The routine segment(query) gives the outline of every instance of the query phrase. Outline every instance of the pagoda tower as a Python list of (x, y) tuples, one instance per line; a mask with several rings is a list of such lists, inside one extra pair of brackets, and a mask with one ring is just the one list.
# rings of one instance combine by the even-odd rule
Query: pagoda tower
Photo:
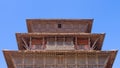
[(18, 50), (3, 50), (4, 55), (8, 68), (112, 68), (117, 52), (117, 50), (105, 51), (101, 50), (105, 35), (105, 33), (91, 33), (93, 19), (27, 19), (26, 21), (27, 23), (28, 33), (16, 33), (16, 37), (18, 46)]

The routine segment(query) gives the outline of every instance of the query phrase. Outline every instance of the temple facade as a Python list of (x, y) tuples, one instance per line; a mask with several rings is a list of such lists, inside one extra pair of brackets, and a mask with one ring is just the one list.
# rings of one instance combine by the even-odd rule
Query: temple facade
[(4, 55), (8, 68), (112, 68), (117, 52), (117, 50), (105, 51), (102, 50), (102, 45), (104, 40), (105, 34), (106, 33), (91, 33), (93, 19), (27, 19), (26, 21), (27, 23), (28, 33), (16, 33), (16, 37), (18, 46), (18, 50), (17, 51), (13, 50), (3, 50)]

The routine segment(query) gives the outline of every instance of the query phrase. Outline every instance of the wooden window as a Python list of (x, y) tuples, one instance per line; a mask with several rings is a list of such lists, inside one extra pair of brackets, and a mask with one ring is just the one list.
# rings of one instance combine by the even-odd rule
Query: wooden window
[(75, 56), (67, 56), (67, 64), (75, 64)]
[(40, 65), (44, 64), (44, 57), (40, 55), (36, 55), (35, 58), (35, 63), (34, 61), (35, 65)]
[(62, 28), (62, 25), (60, 24), (58, 24), (58, 28)]
[(32, 65), (33, 63), (33, 55), (31, 54), (25, 54), (24, 59), (24, 64), (27, 65)]
[(106, 64), (106, 61), (108, 61), (107, 58), (108, 60), (108, 55), (98, 55), (98, 63), (102, 65)]
[(12, 54), (12, 57), (15, 64), (18, 65), (23, 64), (22, 61), (23, 61), (22, 57), (23, 59), (23, 56), (19, 54)]
[(88, 40), (88, 38), (78, 38), (77, 41), (77, 49), (85, 49), (85, 50), (89, 49)]
[(56, 57), (57, 61), (57, 64), (64, 64), (65, 63), (64, 60), (65, 60), (64, 56), (58, 56)]
[(57, 41), (57, 46), (63, 46), (63, 42), (64, 38), (62, 37), (57, 37), (56, 43)]
[(31, 45), (32, 43), (32, 47), (30, 48), (35, 49), (43, 49), (43, 39), (41, 38), (33, 38), (32, 41)]
[(68, 46), (72, 46), (73, 44), (73, 38), (69, 37), (66, 37), (65, 40), (65, 45)]
[(84, 54), (79, 54), (79, 56), (77, 58), (77, 63), (83, 65), (87, 64), (86, 63), (86, 58)]
[(47, 40), (47, 45), (50, 46), (55, 46), (55, 38), (53, 37), (48, 37)]
[(88, 39), (86, 38), (79, 38), (78, 40), (78, 44), (83, 45), (88, 45)]
[(93, 65), (97, 64), (96, 63), (96, 57), (95, 59), (96, 55), (94, 54), (88, 54), (87, 58), (88, 56), (88, 64)]
[(56, 64), (55, 63), (55, 59), (54, 61), (55, 57), (53, 56), (46, 56), (46, 61), (44, 62), (48, 65)]

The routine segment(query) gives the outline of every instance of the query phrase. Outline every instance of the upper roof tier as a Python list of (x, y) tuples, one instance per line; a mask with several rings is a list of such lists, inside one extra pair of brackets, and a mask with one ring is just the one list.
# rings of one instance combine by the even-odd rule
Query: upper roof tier
[(26, 22), (27, 20), (27, 24), (28, 32), (33, 33), (33, 32), (38, 33), (91, 33), (91, 31), (93, 19), (27, 19)]

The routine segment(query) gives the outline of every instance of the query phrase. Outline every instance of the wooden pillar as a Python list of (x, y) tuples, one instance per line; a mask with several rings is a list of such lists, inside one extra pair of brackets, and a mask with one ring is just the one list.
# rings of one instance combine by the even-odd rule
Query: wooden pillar
[(77, 68), (77, 54), (76, 52), (75, 59), (75, 68)]
[(46, 44), (45, 46), (45, 40), (43, 36), (42, 47), (42, 49), (45, 49)]
[(23, 68), (24, 68), (25, 63), (24, 62), (25, 54), (23, 52), (23, 59), (22, 57), (23, 61), (22, 64), (23, 62), (22, 66), (23, 64)]
[(57, 52), (55, 52), (55, 68), (56, 68), (57, 62), (57, 54), (56, 56)]
[(75, 43), (74, 48), (77, 49), (78, 49), (77, 46), (77, 36), (75, 36)]
[(35, 54), (33, 54), (33, 68), (35, 68)]
[(65, 68), (67, 68), (67, 56), (65, 52)]
[(63, 38), (63, 45), (65, 48), (65, 35)]
[(55, 48), (57, 45), (57, 39), (55, 35)]
[(30, 35), (29, 47), (31, 51), (32, 48), (32, 37)]
[(46, 62), (46, 55), (44, 53), (43, 58), (43, 63), (44, 61), (43, 66), (45, 68)]
[(96, 54), (96, 62), (97, 68), (99, 68), (98, 65), (99, 67), (98, 58), (98, 54)]
[(85, 54), (86, 60), (86, 68), (88, 68), (88, 57), (87, 53)]
[(89, 36), (88, 41), (89, 51), (91, 48), (91, 47), (90, 44), (91, 46), (90, 38)]

